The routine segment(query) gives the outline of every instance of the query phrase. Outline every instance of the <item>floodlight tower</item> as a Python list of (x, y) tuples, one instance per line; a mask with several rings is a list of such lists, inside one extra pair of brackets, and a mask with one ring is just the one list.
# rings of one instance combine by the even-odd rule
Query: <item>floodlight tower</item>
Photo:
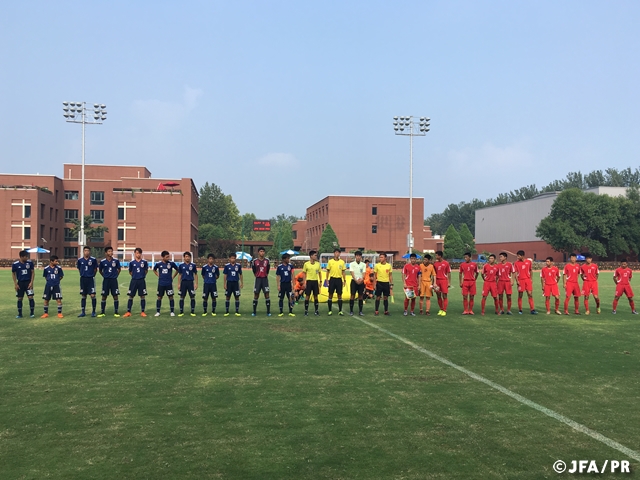
[[(410, 168), (409, 203), (409, 230), (407, 240), (408, 252), (410, 253), (414, 245), (413, 228), (412, 224), (413, 218), (412, 216), (413, 212), (413, 136), (425, 136), (430, 129), (430, 118), (426, 117), (420, 117), (419, 122), (415, 121), (413, 116), (395, 116), (393, 119), (394, 130), (396, 135), (409, 136), (410, 140)], [(409, 131), (405, 133), (405, 128)]]
[(68, 123), (82, 123), (82, 156), (81, 179), (81, 211), (80, 230), (78, 236), (78, 242), (80, 250), (86, 244), (84, 218), (85, 212), (85, 124), (102, 124), (106, 118), (107, 113), (105, 104), (93, 104), (93, 109), (87, 107), (85, 102), (71, 102), (65, 101), (63, 104), (63, 115)]

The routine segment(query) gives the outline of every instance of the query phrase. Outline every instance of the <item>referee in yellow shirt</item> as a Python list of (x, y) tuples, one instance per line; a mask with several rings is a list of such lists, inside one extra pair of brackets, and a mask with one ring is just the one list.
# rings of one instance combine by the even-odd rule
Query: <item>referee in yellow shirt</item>
[(338, 315), (343, 315), (342, 308), (343, 304), (342, 297), (343, 286), (346, 281), (345, 276), (346, 264), (340, 257), (341, 250), (337, 247), (334, 251), (334, 258), (330, 260), (327, 265), (327, 274), (329, 283), (328, 286), (328, 315), (332, 316), (332, 300), (334, 292), (337, 294), (339, 311), (338, 310)]
[(321, 265), (318, 261), (317, 251), (313, 250), (309, 252), (310, 261), (305, 262), (302, 271), (304, 275), (304, 280), (303, 278), (305, 297), (304, 306), (305, 311), (303, 316), (308, 316), (309, 301), (312, 293), (314, 297), (315, 316), (319, 316), (318, 306), (318, 297), (320, 289), (319, 287), (322, 280), (322, 276)]

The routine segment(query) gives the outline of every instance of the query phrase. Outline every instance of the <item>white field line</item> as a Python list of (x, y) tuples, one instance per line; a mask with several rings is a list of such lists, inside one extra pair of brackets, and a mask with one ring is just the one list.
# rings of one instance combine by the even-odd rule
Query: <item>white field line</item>
[(359, 321), (388, 335), (408, 345), (418, 351), (446, 365), (451, 367), (480, 382), (514, 399), (519, 402), (532, 408), (558, 421), (567, 425), (577, 431), (587, 435), (596, 440), (618, 451), (635, 460), (640, 462), (640, 452), (635, 451), (585, 426), (574, 421), (569, 418), (530, 400), (502, 386), (446, 359), (416, 344), (405, 338), (395, 334), (375, 324), (361, 318), (356, 317)]

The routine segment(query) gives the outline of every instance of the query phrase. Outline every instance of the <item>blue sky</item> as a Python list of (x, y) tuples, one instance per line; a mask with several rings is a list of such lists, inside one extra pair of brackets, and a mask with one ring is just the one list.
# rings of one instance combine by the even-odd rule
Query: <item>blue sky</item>
[(638, 167), (640, 7), (640, 2), (550, 1), (528, 2), (427, 1), (219, 2), (35, 2), (4, 2), (0, 24), (0, 172), (62, 174), (62, 163), (80, 161), (81, 127), (63, 122), (62, 100), (106, 103), (109, 114), (104, 125), (87, 127), (87, 163), (145, 164), (156, 177), (192, 176), (199, 187), (209, 180), (233, 196), (240, 210), (268, 218), (279, 213), (302, 215), (309, 205), (330, 194), (408, 195), (409, 139), (393, 135), (393, 115), (431, 116), (432, 129), (427, 136), (414, 139), (414, 195), (427, 197), (425, 214), (441, 211), (448, 203), (489, 197), (532, 183), (542, 185), (573, 170)]

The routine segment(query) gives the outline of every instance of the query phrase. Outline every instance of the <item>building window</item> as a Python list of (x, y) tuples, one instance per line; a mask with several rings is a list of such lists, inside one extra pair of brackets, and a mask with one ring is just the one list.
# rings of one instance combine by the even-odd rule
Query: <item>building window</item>
[(78, 200), (79, 198), (79, 192), (77, 191), (65, 191), (65, 200)]
[(120, 241), (124, 241), (125, 237), (125, 232), (124, 228), (118, 228), (117, 240)]
[(377, 206), (373, 206), (372, 209), (372, 215), (375, 215), (373, 216), (377, 215)]
[(23, 218), (31, 218), (31, 206), (29, 205), (24, 205), (23, 210)]
[(377, 225), (372, 225), (372, 229), (371, 230), (372, 234), (376, 234), (377, 232)]
[(58, 200), (58, 194), (59, 192), (56, 188), (55, 193), (55, 201), (57, 204)]
[(40, 204), (40, 218), (43, 219), (44, 219), (45, 211), (45, 204)]
[(56, 209), (55, 212), (55, 220), (57, 223), (58, 219), (58, 209)]
[(104, 242), (104, 231), (100, 231), (100, 232), (93, 235), (89, 238), (90, 241), (95, 242)]
[(45, 225), (41, 224), (40, 227), (40, 234), (44, 236), (45, 232)]
[(31, 227), (25, 226), (23, 229), (23, 239), (26, 240), (30, 240), (31, 238)]
[(64, 218), (66, 223), (71, 223), (73, 219), (74, 220), (78, 220), (78, 210), (76, 209), (65, 209), (64, 212)]
[(72, 242), (76, 240), (76, 236), (75, 238), (72, 234), (71, 228), (64, 228), (64, 241), (67, 242)]
[(91, 191), (90, 196), (90, 204), (93, 205), (104, 205), (104, 192), (102, 191)]
[(92, 223), (96, 223), (99, 224), (104, 223), (104, 210), (91, 210), (90, 213), (92, 219)]
[(50, 221), (53, 221), (53, 209), (54, 211), (53, 207), (50, 207)]
[(292, 239), (295, 240), (297, 239), (297, 231), (293, 230), (292, 233)]
[(78, 248), (76, 247), (64, 247), (64, 257), (67, 258), (77, 258), (78, 256)]
[(125, 208), (123, 207), (118, 207), (118, 220), (125, 220)]

